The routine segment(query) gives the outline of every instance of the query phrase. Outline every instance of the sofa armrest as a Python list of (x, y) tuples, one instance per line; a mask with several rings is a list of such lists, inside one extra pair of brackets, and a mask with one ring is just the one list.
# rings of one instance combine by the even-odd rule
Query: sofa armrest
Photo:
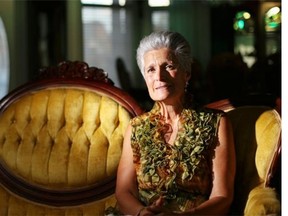
[(280, 201), (277, 194), (275, 189), (270, 187), (268, 187), (258, 186), (251, 190), (248, 197), (244, 212), (244, 215), (250, 215), (248, 216), (254, 215), (258, 215), (256, 216), (263, 215), (281, 215), (281, 208)]

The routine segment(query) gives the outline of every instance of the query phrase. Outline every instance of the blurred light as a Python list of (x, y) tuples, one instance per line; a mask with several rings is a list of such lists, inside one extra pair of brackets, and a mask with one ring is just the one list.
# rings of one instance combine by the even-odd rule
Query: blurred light
[(170, 5), (170, 0), (148, 0), (148, 5), (151, 7), (166, 7)]
[(245, 13), (244, 11), (243, 16), (245, 19), (250, 19), (251, 17), (250, 13), (246, 12)]
[(0, 98), (2, 98), (8, 92), (9, 76), (9, 50), (6, 31), (4, 24), (0, 15)]
[(243, 20), (238, 20), (237, 24), (238, 24), (239, 29), (242, 29), (240, 30), (244, 29), (245, 23)]
[(125, 6), (126, 2), (126, 0), (118, 0), (118, 4), (121, 6)]
[(280, 8), (278, 7), (272, 7), (272, 8), (268, 10), (267, 15), (269, 17), (273, 16), (279, 13), (280, 12)]
[(103, 5), (111, 5), (113, 4), (113, 0), (81, 0), (81, 3), (84, 4), (88, 4)]
[(246, 11), (240, 11), (235, 14), (235, 15), (233, 27), (235, 31), (243, 33), (249, 33), (254, 32), (254, 21), (250, 13)]
[(265, 27), (266, 31), (276, 31), (280, 28), (281, 22), (281, 12), (279, 7), (272, 7), (266, 12), (265, 17), (265, 21), (266, 25)]

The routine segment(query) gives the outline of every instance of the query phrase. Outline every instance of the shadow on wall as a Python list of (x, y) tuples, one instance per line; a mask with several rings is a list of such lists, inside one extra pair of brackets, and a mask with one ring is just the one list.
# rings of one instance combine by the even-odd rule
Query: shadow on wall
[(203, 68), (199, 60), (194, 57), (193, 58), (193, 59), (191, 67), (191, 77), (190, 79), (186, 90), (189, 91), (195, 102), (200, 105), (204, 105), (208, 103), (209, 102), (208, 97), (208, 91), (206, 91), (205, 86), (205, 80), (203, 74)]
[(131, 83), (130, 74), (126, 67), (125, 63), (122, 58), (118, 57), (116, 60), (116, 67), (117, 73), (121, 88), (130, 94), (139, 104), (144, 110), (150, 110), (154, 104), (151, 98), (150, 97), (147, 89), (135, 88), (133, 88)]
[(210, 92), (208, 93), (210, 102), (226, 98), (237, 98), (242, 95), (245, 95), (248, 88), (247, 78), (248, 78), (249, 69), (246, 63), (242, 59), (242, 55), (237, 55), (233, 53), (228, 52), (224, 52), (213, 56), (207, 67), (207, 82), (208, 86), (207, 90)]
[(281, 97), (281, 54), (273, 54), (272, 56), (268, 56), (264, 61), (256, 62), (250, 69), (243, 60), (241, 55), (227, 52), (214, 55), (207, 67), (207, 87), (205, 87), (209, 102), (229, 98), (234, 106), (249, 105), (263, 105), (275, 107), (276, 99)]
[[(251, 91), (255, 92), (264, 93), (268, 93), (277, 97), (281, 97), (281, 64), (281, 52), (277, 52), (268, 56), (262, 61), (256, 61), (254, 65), (252, 66), (251, 71), (251, 75), (249, 81), (251, 87)], [(260, 77), (261, 79), (258, 78)]]

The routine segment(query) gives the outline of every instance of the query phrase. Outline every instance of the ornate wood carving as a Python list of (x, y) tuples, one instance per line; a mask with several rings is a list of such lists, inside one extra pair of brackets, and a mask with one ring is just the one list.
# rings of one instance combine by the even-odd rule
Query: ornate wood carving
[(62, 61), (56, 66), (52, 66), (41, 68), (39, 71), (39, 75), (36, 79), (57, 79), (61, 78), (66, 79), (82, 79), (89, 80), (98, 81), (111, 84), (114, 85), (113, 81), (109, 78), (108, 77), (108, 73), (103, 70), (103, 69), (95, 67), (89, 67), (87, 63), (86, 62), (78, 61)]

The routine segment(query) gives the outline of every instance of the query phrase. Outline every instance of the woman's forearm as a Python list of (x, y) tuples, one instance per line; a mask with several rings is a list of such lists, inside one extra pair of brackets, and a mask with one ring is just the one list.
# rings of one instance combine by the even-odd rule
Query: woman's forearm
[(194, 209), (192, 210), (191, 215), (225, 215), (229, 212), (229, 208), (231, 203), (230, 199), (229, 199), (225, 197), (213, 197), (203, 203)]
[(144, 206), (134, 195), (128, 192), (122, 192), (121, 195), (117, 195), (117, 192), (116, 195), (117, 203), (118, 207), (121, 212), (122, 213), (126, 215), (137, 215), (138, 213)]

